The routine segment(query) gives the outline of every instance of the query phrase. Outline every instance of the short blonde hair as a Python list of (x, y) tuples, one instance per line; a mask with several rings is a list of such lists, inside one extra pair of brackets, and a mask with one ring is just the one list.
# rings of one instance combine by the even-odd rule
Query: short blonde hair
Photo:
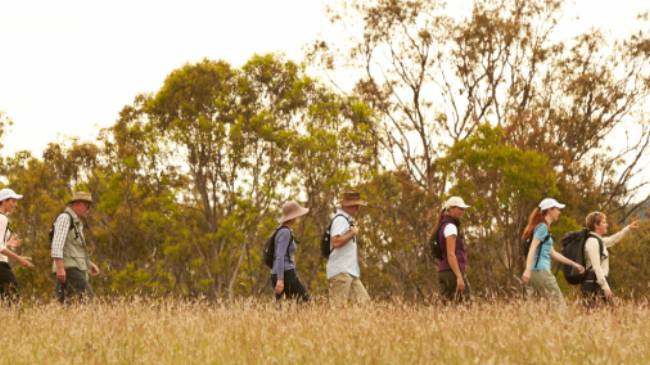
[(589, 213), (586, 218), (586, 228), (590, 230), (591, 231), (595, 231), (596, 227), (602, 223), (606, 217), (606, 215), (601, 212), (596, 211)]

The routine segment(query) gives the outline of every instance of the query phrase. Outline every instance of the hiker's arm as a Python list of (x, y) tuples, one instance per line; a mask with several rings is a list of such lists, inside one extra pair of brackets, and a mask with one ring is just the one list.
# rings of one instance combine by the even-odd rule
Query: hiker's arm
[(613, 246), (622, 240), (630, 231), (634, 226), (632, 224), (628, 226), (627, 226), (622, 230), (615, 234), (608, 237), (603, 237), (602, 240), (604, 245), (609, 248)]
[(355, 227), (350, 227), (350, 230), (343, 234), (334, 236), (332, 239), (332, 245), (334, 248), (338, 248), (343, 246), (353, 238), (355, 237), (358, 231)]
[(55, 266), (55, 273), (58, 280), (63, 283), (66, 281), (66, 274), (63, 259), (63, 250), (69, 229), (71, 223), (72, 224), (70, 217), (66, 214), (61, 214), (56, 220), (54, 226), (54, 231), (51, 250), (51, 257), (53, 258)]
[(581, 269), (584, 270), (583, 266), (567, 258), (560, 253), (556, 251), (552, 246), (551, 249), (551, 255), (552, 259), (557, 261), (563, 264), (575, 267), (577, 269), (580, 271)]
[(598, 241), (594, 238), (589, 237), (585, 244), (585, 250), (589, 259), (592, 268), (596, 276), (597, 282), (603, 290), (608, 290), (610, 289), (605, 277), (601, 264), (600, 249)]
[(100, 274), (101, 270), (99, 269), (98, 265), (93, 262), (89, 260), (88, 259), (90, 273), (92, 276), (96, 276)]
[[(4, 238), (0, 238), (0, 253), (18, 262), (23, 266), (28, 267), (34, 267), (28, 259), (17, 254), (10, 250), (5, 241)], [(7, 230), (8, 221), (6, 217), (2, 216), (0, 219), (0, 232), (6, 232)], [(1, 233), (4, 234), (6, 233)]]
[(446, 250), (447, 260), (451, 269), (455, 275), (457, 279), (462, 278), (462, 274), (460, 269), (455, 251), (456, 246), (456, 242), (457, 236), (455, 235), (451, 235), (446, 238)]
[(15, 253), (9, 249), (5, 247), (1, 249), (0, 248), (0, 253), (14, 260), (20, 264), (21, 266), (28, 267), (33, 267), (33, 265), (29, 258), (22, 256), (19, 255)]
[(339, 248), (345, 245), (358, 234), (358, 229), (350, 224), (348, 220), (342, 216), (336, 216), (333, 221), (331, 227), (330, 231), (331, 237), (331, 244), (333, 248)]
[(526, 264), (525, 271), (528, 272), (532, 271), (533, 264), (535, 255), (541, 242), (539, 239), (533, 239), (530, 246), (526, 260)]
[(63, 250), (69, 229), (72, 223), (70, 217), (66, 214), (61, 214), (56, 220), (54, 226), (54, 231), (53, 238), (51, 244), (51, 257), (54, 259), (63, 259)]
[(278, 280), (284, 280), (285, 262), (285, 258), (291, 238), (291, 235), (288, 229), (282, 229), (276, 234), (275, 241), (275, 255), (274, 266)]

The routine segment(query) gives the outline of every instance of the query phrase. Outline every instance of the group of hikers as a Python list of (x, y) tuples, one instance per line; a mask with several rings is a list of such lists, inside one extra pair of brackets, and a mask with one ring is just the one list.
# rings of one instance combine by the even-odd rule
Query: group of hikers
[[(522, 249), (525, 261), (525, 268), (520, 281), (525, 285), (527, 296), (545, 299), (562, 307), (567, 305), (551, 268), (551, 260), (561, 263), (568, 282), (579, 285), (583, 303), (590, 308), (611, 301), (613, 296), (609, 281), (609, 256), (608, 249), (623, 239), (631, 230), (639, 227), (638, 221), (634, 221), (617, 234), (607, 237), (608, 229), (607, 215), (601, 212), (592, 212), (586, 216), (584, 230), (567, 235), (563, 240), (564, 249), (571, 258), (555, 250), (553, 237), (550, 232), (552, 225), (559, 220), (564, 205), (550, 197), (542, 200), (530, 215), (522, 236)], [(358, 192), (346, 192), (341, 197), (338, 208), (323, 236), (321, 247), (322, 254), (328, 260), (326, 268), (330, 302), (366, 304), (370, 298), (361, 280), (357, 241), (359, 230), (353, 221), (360, 208), (367, 205)], [(431, 239), (432, 256), (437, 259), (439, 294), (446, 303), (464, 302), (470, 299), (470, 285), (466, 275), (467, 261), (467, 248), (460, 221), (469, 207), (461, 197), (454, 196), (448, 199), (444, 204)], [(293, 229), (310, 210), (293, 201), (283, 204), (279, 226), (267, 242), (264, 254), (266, 263), (271, 268), (271, 283), (278, 301), (283, 297), (305, 302), (311, 298), (297, 275), (295, 256), (297, 245)]]
[[(100, 272), (99, 267), (90, 260), (87, 249), (82, 220), (87, 216), (93, 204), (93, 200), (90, 193), (84, 192), (76, 192), (55, 220), (50, 233), (52, 268), (52, 274), (55, 281), (55, 294), (59, 302), (64, 303), (94, 298), (94, 293), (89, 281), (89, 276), (97, 276)], [(18, 298), (18, 283), (9, 263), (9, 258), (27, 268), (34, 268), (31, 258), (19, 255), (15, 252), (21, 245), (22, 241), (10, 224), (9, 217), (15, 210), (19, 201), (23, 196), (8, 188), (0, 189), (0, 230), (3, 234), (0, 244), (0, 298), (5, 302), (15, 302)]]
[[(580, 285), (582, 297), (586, 305), (591, 307), (611, 300), (613, 295), (609, 281), (609, 248), (619, 242), (631, 230), (640, 227), (636, 220), (617, 233), (607, 238), (608, 228), (607, 216), (601, 212), (593, 212), (587, 215), (584, 230), (568, 236), (563, 244), (570, 257), (554, 250), (554, 241), (550, 231), (552, 225), (557, 222), (565, 205), (552, 198), (545, 198), (533, 211), (522, 234), (525, 268), (521, 280), (529, 294), (544, 298), (564, 306), (565, 302), (556, 279), (551, 270), (551, 260), (559, 261), (569, 282)], [(56, 298), (62, 303), (77, 300), (90, 299), (95, 295), (88, 279), (101, 273), (99, 267), (89, 259), (82, 221), (88, 214), (94, 202), (90, 193), (77, 191), (54, 221), (50, 234), (52, 269)], [(330, 302), (366, 304), (371, 299), (362, 281), (357, 242), (359, 230), (354, 221), (360, 209), (367, 205), (358, 192), (344, 192), (339, 202), (337, 210), (323, 235), (320, 252), (328, 260), (326, 269)], [(470, 285), (466, 275), (467, 261), (467, 248), (460, 221), (469, 207), (461, 197), (451, 197), (444, 204), (431, 239), (431, 250), (438, 263), (439, 294), (447, 302), (462, 302), (470, 299)], [(271, 270), (271, 282), (277, 301), (284, 297), (304, 302), (310, 301), (310, 295), (298, 277), (295, 255), (298, 246), (293, 229), (310, 210), (293, 201), (283, 204), (278, 227), (265, 245), (264, 260)], [(18, 283), (9, 263), (9, 258), (26, 268), (34, 268), (31, 258), (15, 253), (22, 243), (9, 221), (9, 217), (23, 196), (8, 188), (0, 189), (0, 230), (3, 234), (0, 244), (0, 297), (4, 301), (15, 301), (18, 296)]]

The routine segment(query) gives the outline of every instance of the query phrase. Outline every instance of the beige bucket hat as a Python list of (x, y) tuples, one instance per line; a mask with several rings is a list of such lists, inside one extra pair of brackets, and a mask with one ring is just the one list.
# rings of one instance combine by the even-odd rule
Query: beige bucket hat
[(282, 210), (282, 217), (278, 220), (281, 225), (287, 222), (302, 216), (306, 215), (310, 210), (301, 206), (295, 201), (288, 201), (283, 205)]
[(80, 201), (86, 202), (92, 204), (94, 203), (91, 194), (87, 192), (75, 192), (72, 197), (68, 202), (68, 204), (71, 204), (75, 202)]

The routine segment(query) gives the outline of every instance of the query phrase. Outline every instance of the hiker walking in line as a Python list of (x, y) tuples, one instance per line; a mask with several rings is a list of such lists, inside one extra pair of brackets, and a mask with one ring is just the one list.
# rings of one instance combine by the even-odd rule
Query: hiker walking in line
[(24, 267), (30, 268), (34, 267), (30, 258), (19, 255), (12, 251), (21, 245), (21, 241), (15, 232), (10, 228), (8, 216), (15, 210), (19, 200), (24, 197), (16, 193), (11, 189), (5, 188), (0, 191), (0, 234), (3, 234), (0, 238), (0, 299), (4, 302), (15, 302), (18, 298), (18, 283), (9, 263), (9, 258), (17, 262)]
[(527, 290), (530, 294), (534, 293), (542, 297), (553, 301), (564, 306), (565, 302), (555, 277), (551, 271), (551, 258), (564, 264), (572, 266), (580, 272), (584, 272), (583, 266), (567, 258), (553, 248), (553, 238), (550, 232), (551, 225), (558, 220), (565, 205), (560, 203), (554, 199), (546, 198), (534, 209), (530, 216), (522, 237), (529, 245), (526, 255), (526, 261), (525, 270), (522, 276), (522, 282), (527, 285)]
[(438, 270), (438, 277), (440, 294), (446, 302), (461, 302), (470, 299), (470, 287), (465, 273), (466, 271), (467, 258), (465, 241), (463, 233), (461, 231), (461, 219), (466, 209), (471, 207), (465, 203), (461, 197), (451, 197), (444, 203), (437, 227), (432, 238), (434, 244), (437, 244), (439, 253), (433, 255), (439, 259)]
[(368, 204), (362, 200), (359, 192), (345, 192), (340, 201), (340, 206), (331, 222), (329, 231), (330, 241), (330, 251), (326, 268), (329, 285), (329, 295), (332, 302), (336, 304), (342, 304), (351, 301), (358, 304), (369, 303), (370, 298), (360, 278), (360, 268), (358, 255), (357, 238), (360, 230), (354, 225), (354, 218), (358, 213), (361, 206), (365, 206)]
[(271, 281), (276, 296), (276, 300), (280, 300), (283, 295), (288, 299), (295, 299), (299, 301), (305, 302), (309, 301), (310, 297), (304, 286), (301, 282), (296, 272), (295, 254), (298, 242), (294, 237), (292, 229), (300, 222), (301, 218), (309, 212), (309, 209), (303, 207), (294, 201), (289, 201), (283, 205), (282, 210), (283, 215), (279, 220), (280, 226), (275, 232), (271, 238), (272, 244), (271, 252), (273, 252), (272, 270)]
[(91, 299), (95, 296), (89, 281), (89, 274), (96, 277), (100, 271), (97, 265), (91, 261), (87, 252), (87, 247), (83, 229), (82, 219), (88, 215), (93, 203), (91, 195), (86, 192), (77, 192), (68, 203), (66, 208), (55, 220), (51, 233), (51, 256), (53, 260), (52, 269), (56, 278), (56, 297), (62, 303), (67, 302), (71, 299)]
[(598, 212), (592, 212), (586, 216), (586, 227), (589, 231), (589, 235), (585, 242), (584, 252), (585, 264), (587, 271), (585, 279), (581, 285), (581, 294), (583, 299), (583, 303), (588, 307), (593, 307), (601, 303), (611, 302), (613, 295), (608, 279), (609, 269), (609, 256), (608, 249), (621, 241), (632, 229), (636, 229), (640, 226), (636, 220), (616, 234), (605, 238), (608, 231), (608, 226), (607, 217), (604, 213)]

